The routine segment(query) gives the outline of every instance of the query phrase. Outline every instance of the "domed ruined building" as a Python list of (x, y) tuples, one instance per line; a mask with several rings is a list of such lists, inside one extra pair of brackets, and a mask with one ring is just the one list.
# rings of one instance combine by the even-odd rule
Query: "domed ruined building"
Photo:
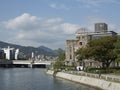
[[(76, 59), (75, 53), (79, 48), (83, 48), (86, 47), (87, 43), (91, 40), (97, 38), (108, 36), (116, 36), (117, 34), (116, 32), (112, 31), (108, 31), (108, 27), (106, 23), (95, 23), (95, 28), (94, 32), (88, 32), (88, 29), (86, 28), (81, 28), (76, 31), (75, 35), (75, 39), (71, 40), (66, 40), (66, 64), (70, 66), (79, 66), (78, 62), (77, 61), (77, 57)], [(86, 66), (95, 66), (97, 62), (96, 61), (86, 60)]]

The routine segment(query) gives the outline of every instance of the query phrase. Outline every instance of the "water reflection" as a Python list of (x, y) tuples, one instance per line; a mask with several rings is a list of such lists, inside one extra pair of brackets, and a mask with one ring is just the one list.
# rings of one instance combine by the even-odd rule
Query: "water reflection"
[(12, 68), (8, 69), (0, 69), (0, 90), (97, 90), (99, 89), (95, 89), (91, 87), (83, 85), (76, 83), (66, 80), (59, 78), (53, 78), (53, 77), (48, 75), (45, 73), (45, 69), (38, 69), (22, 68)]

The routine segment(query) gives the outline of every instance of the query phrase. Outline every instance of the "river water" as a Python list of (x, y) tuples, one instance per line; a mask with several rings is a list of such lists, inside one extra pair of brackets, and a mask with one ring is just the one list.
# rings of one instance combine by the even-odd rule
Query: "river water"
[(55, 78), (46, 74), (45, 71), (45, 69), (35, 68), (33, 69), (29, 68), (0, 68), (0, 90), (97, 90), (99, 89), (95, 89), (89, 86), (82, 85), (77, 83), (66, 80), (59, 78)]

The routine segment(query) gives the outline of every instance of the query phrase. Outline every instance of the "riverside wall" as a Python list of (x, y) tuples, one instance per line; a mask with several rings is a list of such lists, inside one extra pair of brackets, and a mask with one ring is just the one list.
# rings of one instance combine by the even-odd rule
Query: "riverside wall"
[[(120, 90), (120, 83), (112, 82), (101, 79), (94, 78), (85, 76), (75, 75), (62, 72), (57, 72), (57, 73), (55, 74), (57, 78), (58, 77), (62, 78), (76, 82), (83, 84), (84, 84), (96, 87), (100, 88), (104, 90)], [(47, 74), (54, 75), (54, 73), (54, 71), (49, 70), (48, 69)]]

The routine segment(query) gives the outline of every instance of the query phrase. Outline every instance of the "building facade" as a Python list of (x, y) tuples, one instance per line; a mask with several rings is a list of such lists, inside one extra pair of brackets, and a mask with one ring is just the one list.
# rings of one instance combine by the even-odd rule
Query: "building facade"
[(15, 60), (18, 60), (19, 58), (19, 49), (16, 49), (15, 52)]
[(8, 45), (8, 48), (3, 48), (3, 50), (5, 54), (5, 59), (10, 60), (16, 59), (16, 60), (20, 57), (18, 56), (19, 54), (19, 49), (10, 48)]
[(0, 47), (0, 59), (5, 59), (5, 55), (4, 50), (3, 51)]
[[(66, 64), (70, 66), (77, 66), (79, 64), (77, 59), (75, 55), (75, 52), (80, 48), (85, 48), (87, 44), (90, 40), (102, 37), (109, 36), (116, 36), (117, 34), (116, 32), (112, 31), (108, 31), (108, 27), (106, 23), (95, 23), (95, 28), (94, 32), (87, 32), (89, 31), (85, 28), (82, 28), (78, 30), (75, 34), (75, 39), (73, 40), (66, 40)], [(91, 62), (91, 60), (86, 60), (87, 65), (90, 66), (95, 64), (96, 63), (98, 62), (94, 61)], [(95, 63), (91, 63), (93, 62), (94, 62)]]

